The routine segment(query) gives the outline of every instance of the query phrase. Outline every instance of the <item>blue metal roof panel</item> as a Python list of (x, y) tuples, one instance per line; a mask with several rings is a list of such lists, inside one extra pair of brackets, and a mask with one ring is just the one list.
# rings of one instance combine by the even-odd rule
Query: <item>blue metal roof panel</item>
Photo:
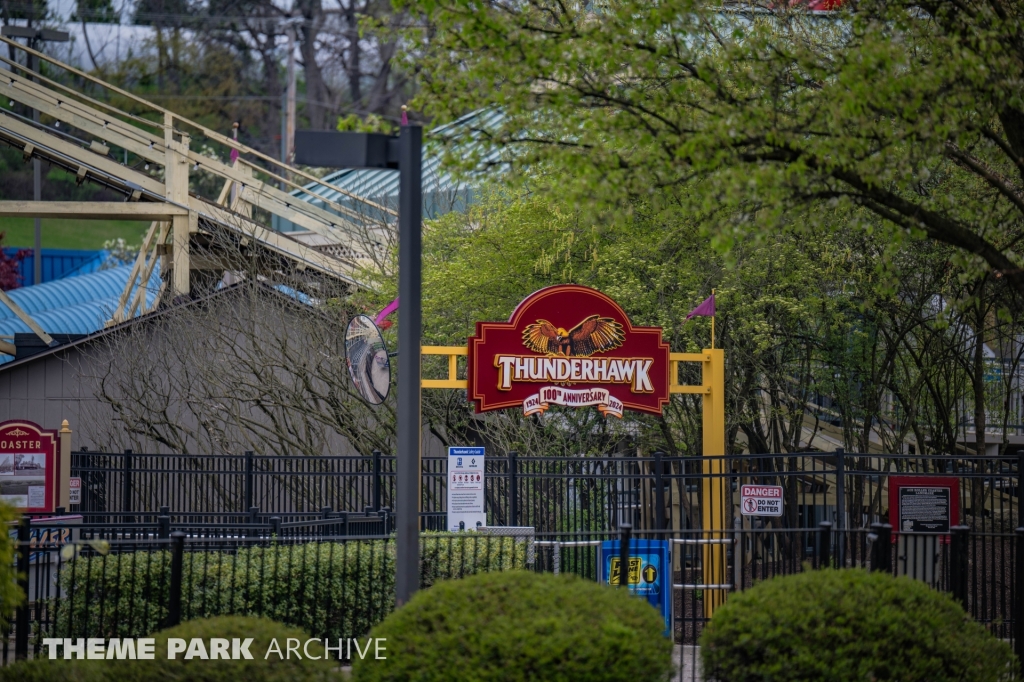
[[(478, 134), (474, 130), (492, 127), (504, 117), (500, 112), (489, 110), (469, 114), (450, 124), (433, 129), (428, 134), (428, 151), (423, 160), (424, 212), (425, 217), (435, 217), (469, 203), (472, 199), (472, 189), (441, 168), (443, 154), (438, 149), (431, 150), (429, 139), (457, 139), (469, 149), (475, 147)], [(341, 169), (324, 176), (324, 181), (353, 194), (396, 209), (399, 184), (399, 171), (387, 169)], [(319, 183), (310, 183), (301, 190), (294, 190), (291, 194), (301, 200), (309, 201), (322, 208), (326, 208), (318, 198), (324, 198), (358, 211), (366, 212), (366, 205)], [(283, 231), (298, 229), (282, 220), (279, 227)]]
[[(11, 291), (7, 294), (34, 319), (45, 332), (52, 334), (90, 334), (102, 329), (116, 307), (131, 270), (130, 266), (126, 266)], [(13, 314), (6, 306), (0, 305), (0, 335), (12, 335), (16, 333), (31, 333), (30, 328)], [(151, 305), (159, 289), (161, 280), (158, 272), (154, 272), (146, 286), (146, 304)], [(14, 359), (10, 356), (0, 354), (0, 365)], [(131, 295), (139, 289), (137, 284)]]
[[(118, 296), (124, 288), (131, 270), (131, 266), (123, 266), (75, 277), (17, 289), (7, 292), (14, 302), (28, 313), (34, 315), (42, 312), (81, 304), (98, 299)], [(14, 313), (8, 307), (0, 305), (0, 320), (15, 319)]]

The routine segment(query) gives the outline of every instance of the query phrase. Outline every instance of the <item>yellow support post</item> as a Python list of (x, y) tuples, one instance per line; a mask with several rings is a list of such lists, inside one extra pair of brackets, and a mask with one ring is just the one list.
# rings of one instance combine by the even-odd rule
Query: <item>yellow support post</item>
[(707, 618), (711, 617), (715, 609), (725, 601), (727, 589), (726, 546), (723, 541), (727, 540), (725, 507), (726, 503), (725, 438), (725, 427), (724, 352), (720, 349), (704, 350), (708, 358), (703, 364), (703, 383), (711, 390), (703, 395), (702, 435), (703, 445), (702, 523), (705, 539), (713, 542), (703, 545), (703, 583), (711, 587), (704, 587), (704, 611)]
[[(702, 523), (704, 540), (713, 541), (703, 545), (703, 584), (710, 586), (704, 588), (704, 615), (710, 618), (717, 607), (724, 603), (728, 589), (726, 558), (726, 543), (730, 537), (726, 524), (726, 495), (727, 473), (725, 465), (726, 440), (724, 351), (720, 349), (706, 349), (700, 353), (670, 353), (669, 394), (696, 394), (702, 397), (703, 470), (702, 501)], [(467, 355), (467, 348), (462, 346), (422, 346), (422, 355), (448, 356), (448, 377), (444, 379), (422, 379), (421, 385), (425, 389), (467, 389), (467, 380), (457, 378), (457, 365), (458, 357)], [(678, 369), (680, 362), (699, 362), (702, 368), (702, 383), (698, 385), (679, 384)]]

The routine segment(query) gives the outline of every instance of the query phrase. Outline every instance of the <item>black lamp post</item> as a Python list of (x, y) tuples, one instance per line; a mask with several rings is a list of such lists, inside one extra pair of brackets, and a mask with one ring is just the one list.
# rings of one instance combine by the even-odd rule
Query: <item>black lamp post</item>
[(421, 311), (422, 127), (404, 124), (398, 137), (381, 134), (322, 131), (296, 131), (295, 162), (304, 165), (341, 168), (398, 168), (400, 176), (398, 223), (399, 243), (399, 363), (397, 409), (396, 526), (396, 606), (406, 603), (419, 586), (419, 514), (421, 498), (421, 342), (422, 320)]

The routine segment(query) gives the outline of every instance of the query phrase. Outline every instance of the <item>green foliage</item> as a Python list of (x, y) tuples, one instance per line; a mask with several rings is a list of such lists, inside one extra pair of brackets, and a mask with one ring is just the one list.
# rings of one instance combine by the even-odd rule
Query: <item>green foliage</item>
[[(714, 229), (721, 244), (819, 225), (830, 207), (848, 209), (846, 218), (832, 227), (885, 234), (883, 241), (902, 242), (909, 235), (924, 235), (961, 249), (959, 261), (975, 273), (994, 270), (1024, 292), (1021, 184), (1024, 173), (1024, 109), (1017, 84), (1024, 73), (1024, 53), (1011, 47), (1024, 26), (1024, 13), (1019, 5), (870, 0), (827, 15), (750, 2), (750, 11), (692, 0), (613, 0), (599, 4), (554, 2), (505, 3), (473, 0), (402, 2), (427, 14), (426, 29), (415, 28), (413, 39), (427, 53), (420, 61), (424, 78), (417, 105), (446, 121), (481, 107), (499, 108), (505, 117), (470, 150), (451, 159), (475, 168), (497, 148), (527, 177), (555, 177), (544, 189), (584, 205), (599, 203), (625, 210), (636, 196), (679, 205)], [(692, 192), (660, 192), (682, 186)]]
[(920, 581), (858, 570), (823, 570), (776, 578), (731, 596), (704, 631), (700, 641), (704, 674), (724, 682), (830, 682), (834, 680), (912, 682), (995, 682), (1005, 679), (1017, 663), (1009, 645), (990, 635), (982, 626), (971, 620), (949, 596), (933, 590)]
[[(394, 602), (395, 559), (394, 544), (380, 539), (345, 543), (314, 543), (245, 548), (234, 552), (185, 552), (183, 564), (183, 619), (230, 615), (257, 615), (304, 628), (323, 637), (338, 638), (362, 636), (391, 612)], [(67, 595), (57, 602), (57, 631), (73, 637), (138, 637), (157, 630), (167, 617), (170, 553), (161, 551), (78, 557), (63, 567), (57, 581)], [(486, 571), (505, 570), (525, 566), (525, 545), (509, 538), (431, 533), (424, 541), (423, 583)]]
[(354, 660), (353, 677), (357, 682), (416, 679), (423, 682), (462, 681), (610, 682), (667, 680), (670, 674), (672, 642), (661, 634), (665, 626), (658, 612), (645, 602), (621, 591), (575, 577), (514, 571), (476, 575), (462, 580), (441, 582), (418, 594), (372, 631), (371, 637), (387, 638), (387, 660)]
[(100, 661), (66, 661), (62, 659), (51, 660), (45, 657), (21, 661), (5, 666), (0, 666), (0, 682), (104, 682), (108, 680), (105, 663)]
[(158, 629), (166, 619), (170, 573), (170, 553), (165, 551), (81, 556), (63, 565), (58, 576), (58, 588), (68, 596), (57, 600), (56, 618), (57, 632), (69, 637), (135, 637), (144, 636)]
[(10, 536), (9, 531), (14, 528), (11, 524), (17, 521), (20, 517), (16, 509), (4, 502), (0, 501), (0, 526), (6, 531), (0, 535), (0, 628), (5, 628), (15, 609), (24, 597), (16, 582), (15, 562), (16, 540)]
[[(232, 682), (240, 680), (247, 682), (317, 682), (341, 678), (335, 663), (325, 658), (325, 650), (319, 642), (308, 647), (309, 655), (321, 657), (318, 661), (293, 655), (285, 659), (275, 653), (265, 654), (275, 638), (283, 655), (289, 637), (305, 643), (311, 636), (305, 631), (264, 618), (226, 616), (190, 621), (155, 634), (156, 659), (144, 661), (109, 661), (109, 680), (120, 682), (149, 682), (156, 679), (165, 682)], [(166, 658), (168, 638), (202, 638), (207, 646), (211, 638), (251, 638), (255, 639), (248, 649), (254, 660), (206, 660), (195, 658), (186, 661), (181, 653), (173, 661)]]
[(120, 17), (111, 0), (77, 0), (77, 6), (75, 12), (70, 16), (70, 21), (78, 21), (84, 23), (106, 23), (111, 24), (120, 22)]

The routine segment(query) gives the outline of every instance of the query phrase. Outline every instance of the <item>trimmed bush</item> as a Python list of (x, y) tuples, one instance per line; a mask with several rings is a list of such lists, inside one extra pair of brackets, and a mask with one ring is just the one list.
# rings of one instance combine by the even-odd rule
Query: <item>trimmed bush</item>
[(47, 658), (39, 658), (19, 662), (0, 667), (0, 682), (107, 682), (106, 666), (104, 661), (65, 661), (61, 659), (51, 661)]
[(733, 595), (715, 614), (700, 639), (704, 675), (722, 682), (831, 682), (835, 681), (910, 682), (994, 682), (1005, 679), (1017, 664), (1011, 649), (969, 618), (956, 602), (919, 581), (856, 569), (811, 571), (766, 581), (749, 590)]
[[(305, 628), (325, 638), (361, 637), (390, 613), (394, 605), (395, 544), (380, 539), (345, 543), (328, 542), (254, 547), (231, 552), (185, 552), (183, 564), (183, 620), (232, 614), (257, 615)], [(57, 580), (66, 597), (56, 601), (56, 634), (63, 637), (140, 637), (159, 629), (166, 620), (170, 577), (170, 555), (168, 551), (140, 552), (79, 557), (64, 565)], [(461, 534), (430, 534), (423, 539), (422, 584), (428, 586), (441, 579), (524, 566), (526, 546), (512, 538)]]
[(523, 682), (606, 682), (667, 680), (671, 672), (672, 641), (663, 636), (664, 623), (659, 613), (644, 601), (619, 590), (571, 576), (512, 571), (501, 573), (484, 573), (458, 580), (442, 581), (416, 595), (371, 632), (371, 637), (387, 639), (387, 659), (353, 661), (354, 682), (413, 680), (424, 682), (448, 682), (452, 680)]

